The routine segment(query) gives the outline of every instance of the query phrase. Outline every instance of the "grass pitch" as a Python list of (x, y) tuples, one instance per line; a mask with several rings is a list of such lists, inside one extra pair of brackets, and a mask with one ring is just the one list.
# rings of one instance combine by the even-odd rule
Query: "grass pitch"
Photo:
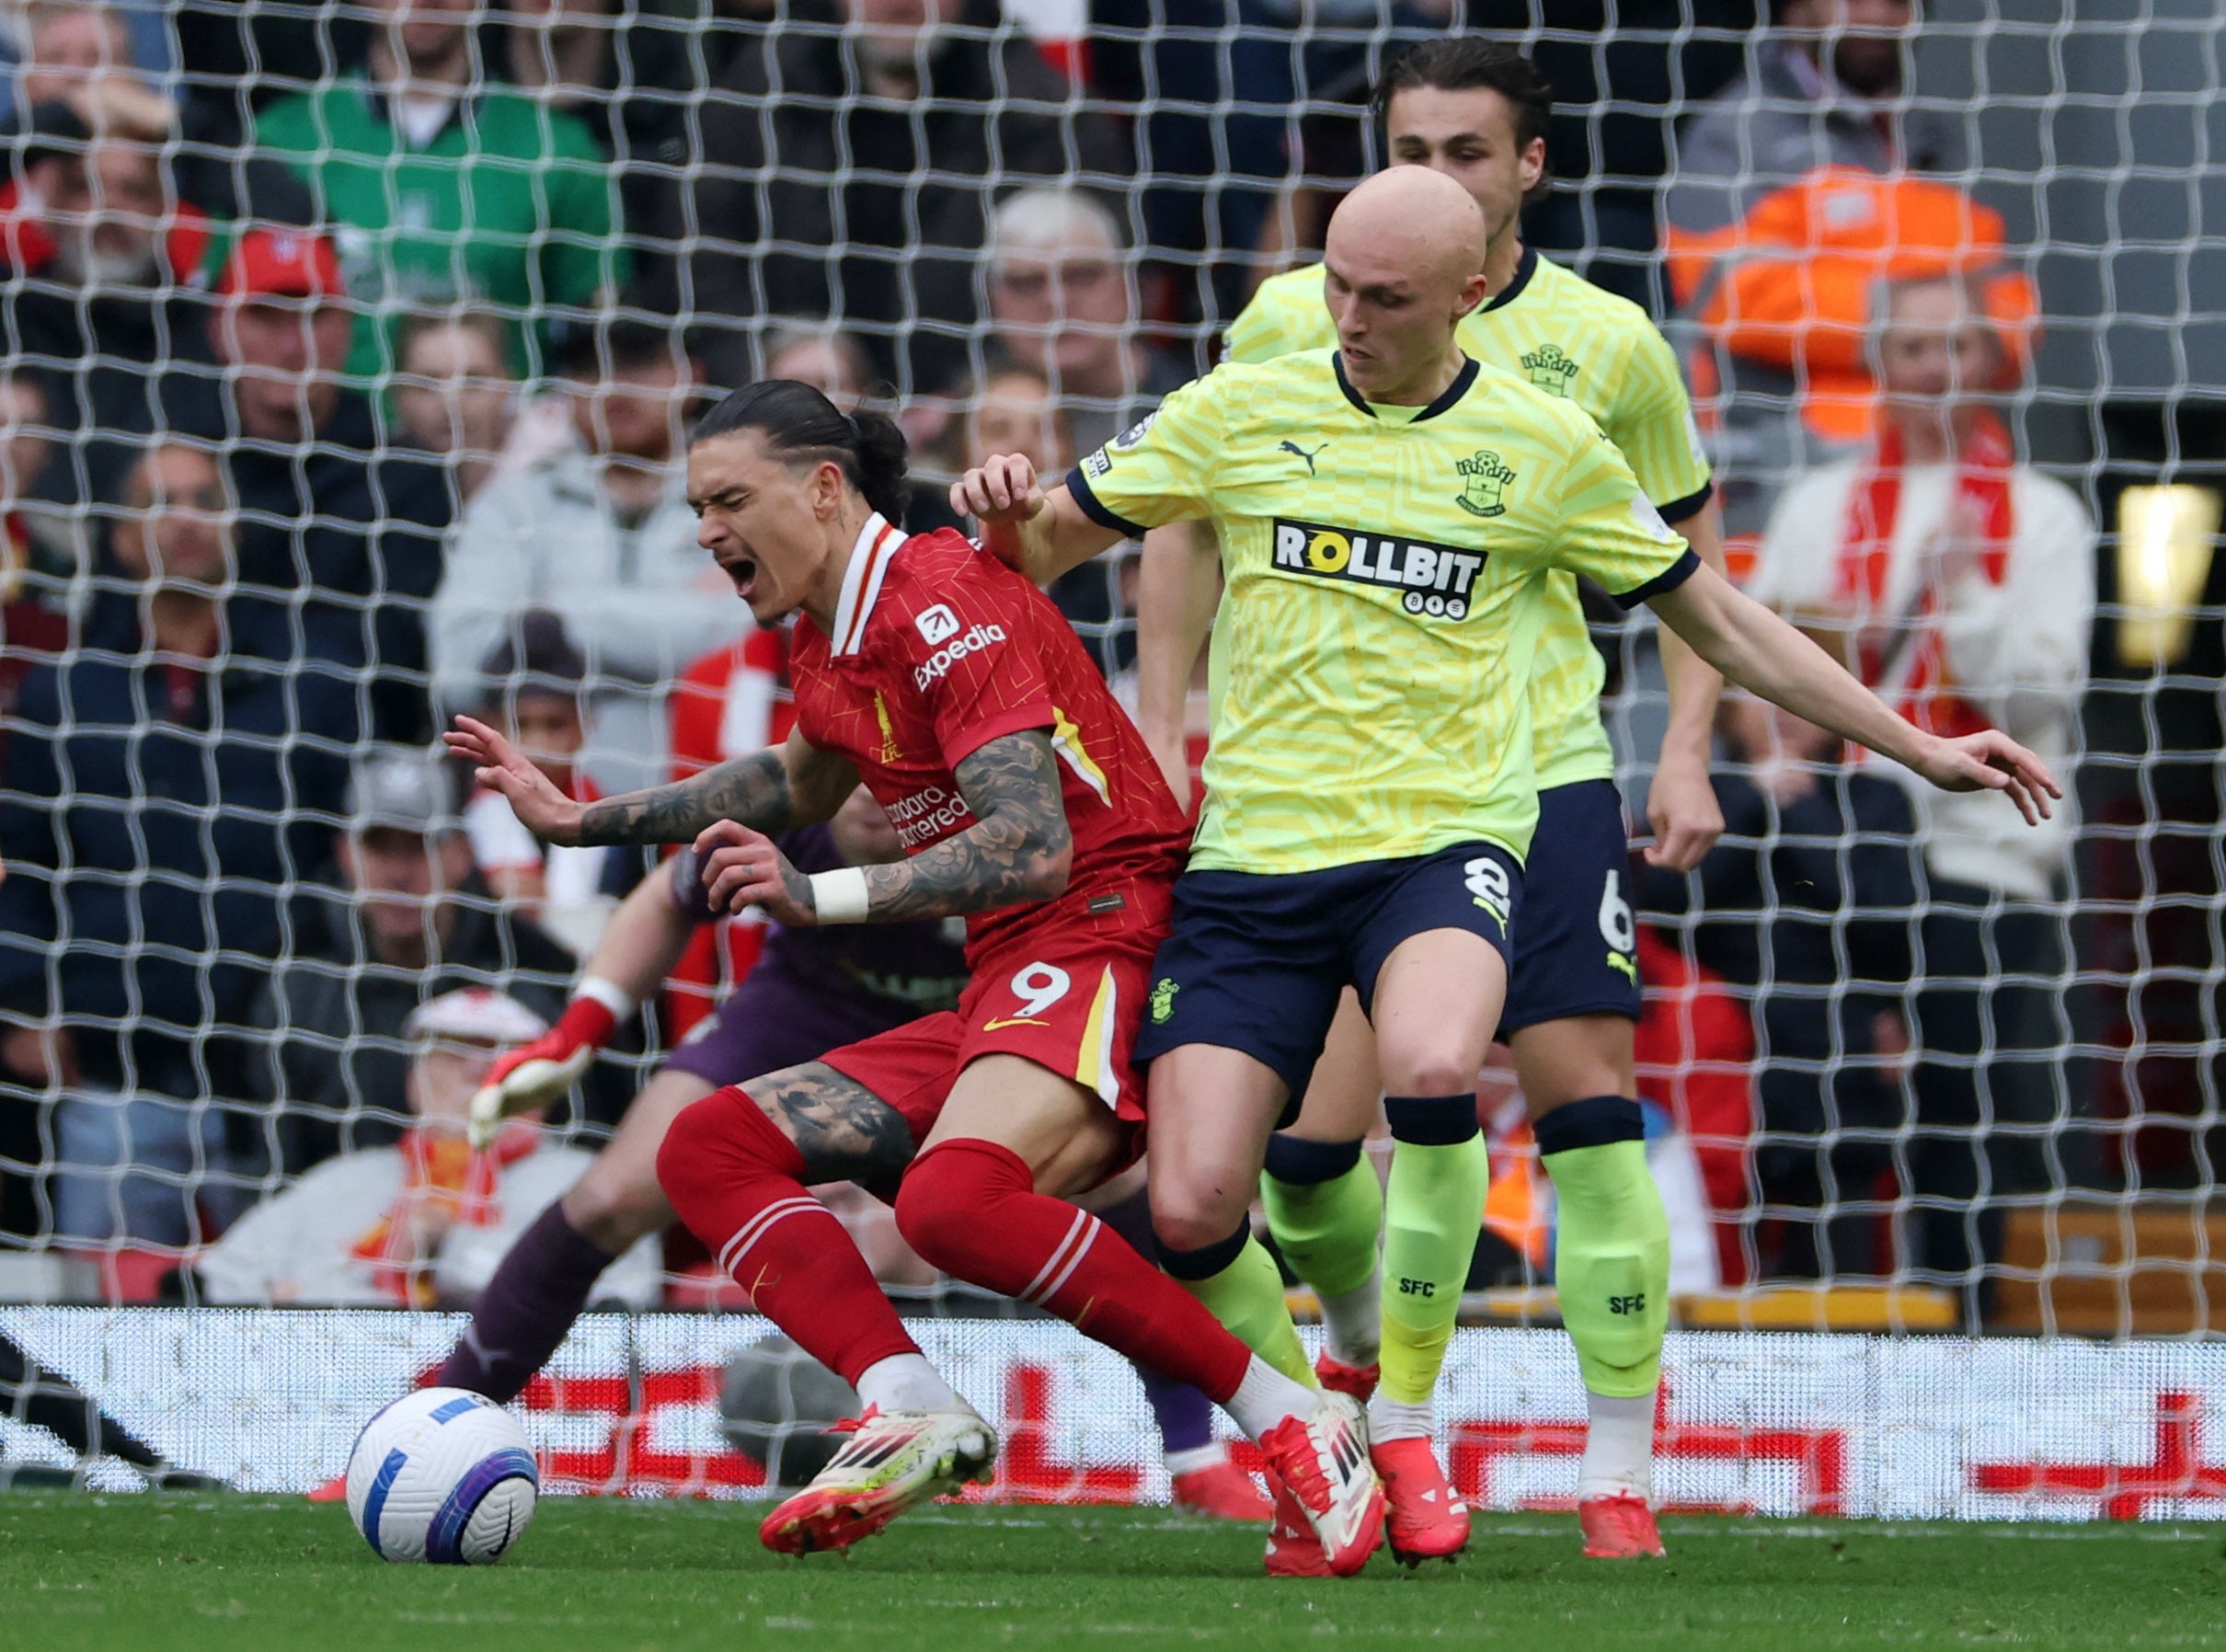
[(513, 1553), (488, 1570), (391, 1566), (375, 1559), (337, 1508), (245, 1497), (108, 1497), (55, 1493), (0, 1497), (0, 1645), (41, 1652), (158, 1647), (163, 1652), (463, 1648), (579, 1652), (779, 1647), (914, 1652), (1004, 1647), (1232, 1646), (1485, 1645), (1523, 1648), (1809, 1648), (1862, 1645), (2027, 1644), (2051, 1648), (2226, 1646), (2226, 1530), (2198, 1526), (1973, 1527), (1711, 1520), (1667, 1521), (1668, 1563), (1606, 1565), (1579, 1560), (1572, 1519), (1482, 1517), (1464, 1559), (1409, 1575), (1381, 1557), (1351, 1582), (1271, 1583), (1259, 1574), (1260, 1533), (1151, 1510), (940, 1508), (917, 1512), (849, 1556), (782, 1561), (757, 1546), (752, 1506), (548, 1500)]

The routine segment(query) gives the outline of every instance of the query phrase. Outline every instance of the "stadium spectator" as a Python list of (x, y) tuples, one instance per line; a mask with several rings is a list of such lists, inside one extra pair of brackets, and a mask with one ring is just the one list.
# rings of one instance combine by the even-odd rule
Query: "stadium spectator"
[(1450, 0), (1091, 0), (1093, 85), (1108, 101), (1141, 106), (1138, 125), (1153, 170), (1142, 203), (1149, 242), (1178, 285), (1173, 305), (1184, 318), (1217, 321), (1238, 313), (1262, 272), (1260, 253), (1276, 239), (1273, 206), (1278, 188), (1300, 170), (1300, 132), (1307, 112), (1363, 89), (1385, 59), (1419, 38), (1444, 32), (1455, 8)]
[(1913, 0), (1774, 0), (1773, 29), (1759, 39), (1748, 75), (1703, 105), (1678, 136), (1666, 205), (1669, 266), (1674, 300), (1701, 336), (1692, 362), (1697, 413), (1715, 433), (1727, 527), (1734, 534), (1759, 532), (1776, 490), (1793, 471), (1867, 440), (1876, 408), (1865, 347), (1872, 290), (1879, 279), (1947, 270), (1984, 274), (1987, 310), (2006, 324), (2026, 321), (2037, 306), (2029, 281), (2007, 266), (2002, 219), (1942, 176), (1961, 166), (1959, 128), (1953, 118), (1904, 98), (1907, 56), (1919, 27)]
[[(1069, 186), (1023, 189), (1002, 203), (993, 219), (988, 273), (993, 373), (1005, 382), (1001, 405), (988, 409), (992, 426), (1007, 422), (1016, 408), (1011, 393), (1020, 381), (1011, 369), (1032, 370), (1054, 393), (1060, 417), (1031, 432), (1013, 432), (1014, 446), (981, 445), (981, 413), (970, 414), (965, 465), (996, 452), (1024, 452), (1039, 458), (1046, 441), (1064, 442), (1062, 456), (1096, 451), (1147, 418), (1162, 397), (1191, 376), (1176, 360), (1145, 343), (1140, 333), (1135, 281), (1119, 223), (1097, 198)], [(1133, 660), (1133, 626), (1119, 599), (1117, 556), (1076, 568), (1055, 583), (1050, 592), (1107, 672), (1119, 671)]]
[[(612, 846), (568, 846), (546, 843), (529, 832), (499, 793), (477, 789), (465, 809), (465, 824), (479, 873), (498, 898), (534, 921), (579, 958), (589, 955), (619, 901), (646, 867), (642, 855)], [(576, 766), (588, 735), (579, 695), (587, 667), (555, 614), (535, 610), (522, 616), (514, 634), (499, 643), (482, 667), (486, 693), (476, 714), (507, 733), (568, 796), (585, 803), (601, 796)]]
[(1097, 197), (1066, 185), (1023, 189), (1002, 202), (993, 217), (988, 258), (989, 323), (993, 347), (1015, 362), (1035, 370), (1053, 387), (1066, 419), (1072, 453), (1091, 453), (1130, 427), (1191, 375), (1180, 363), (1147, 344), (1140, 334), (1133, 269), (1119, 222)]
[(1552, 87), (1556, 111), (1546, 136), (1555, 186), (1526, 206), (1523, 241), (1567, 265), (1595, 284), (1633, 300), (1658, 319), (1668, 308), (1657, 256), (1660, 181), (1669, 170), (1674, 109), (1714, 94), (1746, 67), (1745, 34), (1756, 22), (1756, 0), (1553, 0), (1550, 29), (1536, 31), (1540, 0), (1465, 0), (1464, 16), (1468, 30), (1525, 38), (1524, 49)]
[[(23, 677), (37, 664), (55, 659), (68, 644), (69, 629), (66, 604), (69, 567), (36, 544), (20, 508), (25, 484), (44, 467), (50, 449), (44, 431), (46, 398), (37, 378), (24, 373), (0, 374), (0, 774), (4, 774), (6, 739)], [(36, 1238), (41, 1227), (33, 1173), (46, 1155), (37, 1108), (0, 1102), (0, 1234)]]
[(209, 434), (222, 442), (234, 496), (241, 513), (238, 567), (241, 593), (230, 603), (234, 647), (298, 662), (301, 678), (341, 683), (361, 696), (357, 731), (387, 740), (415, 740), (430, 720), (424, 685), (426, 607), (441, 579), (442, 539), (451, 517), (448, 481), (436, 463), (387, 444), (373, 401), (338, 377), (350, 327), (334, 247), (326, 239), (281, 230), (255, 230), (240, 237), (227, 256), (208, 331), (224, 373)]
[[(1872, 345), (1882, 417), (1876, 440), (1861, 453), (1794, 479), (1773, 514), (1751, 587), (1837, 651), (1851, 671), (1919, 725), (1949, 736), (1998, 727), (2066, 773), (2074, 758), (2095, 602), (2096, 533), (2073, 492), (2016, 459), (2009, 433), (1985, 399), (2003, 379), (2010, 353), (1978, 276), (1920, 277), (1886, 287)], [(1886, 774), (1907, 788), (1920, 848), (1912, 942), (1918, 951), (1908, 1011), (1915, 1127), (1899, 1175), (1917, 1209), (1911, 1249), (1926, 1277), (1959, 1291), (1973, 1320), (1986, 1306), (1981, 1268), (2000, 1256), (2005, 1198), (2045, 1183), (2034, 1136), (2065, 1117), (2056, 1074), (2070, 1035), (2062, 1004), (2068, 951), (2061, 911), (2077, 822), (2070, 798), (2032, 830), (1972, 798), (1939, 796), (1890, 766)]]
[(115, 498), (147, 437), (174, 419), (205, 427), (213, 390), (207, 338), (189, 284), (201, 266), (208, 241), (207, 221), (178, 190), (157, 146), (135, 137), (93, 136), (68, 106), (50, 101), (37, 106), (22, 136), (23, 178), (0, 188), (0, 255), (14, 278), (0, 292), (0, 323), (19, 372), (36, 373), (44, 386), (57, 441), (52, 462), (32, 486), (40, 522), (82, 558), (87, 501)]
[(764, 339), (765, 378), (794, 378), (821, 391), (844, 412), (853, 411), (866, 395), (874, 375), (873, 361), (854, 336), (828, 323), (782, 322), (769, 328)]
[(570, 415), (567, 398), (556, 394), (529, 395), (515, 380), (505, 359), (506, 331), (500, 321), (480, 311), (420, 314), (403, 323), (396, 351), (399, 372), (388, 393), (404, 434), (415, 446), (447, 458), (459, 511), (492, 480), (504, 479), (570, 442)]
[[(25, 8), (26, 53), (14, 74), (16, 110), (21, 115), (47, 103), (64, 103), (92, 130), (158, 142), (170, 134), (178, 119), (176, 106), (148, 85), (141, 71), (141, 39), (135, 37), (133, 8), (104, 4), (39, 4)], [(154, 34), (143, 42), (152, 47)]]
[[(960, 388), (957, 398), (962, 410), (943, 447), (943, 464), (951, 475), (959, 475), (993, 453), (1026, 453), (1046, 476), (1063, 474), (1077, 452), (1067, 408), (1039, 367), (996, 359), (977, 384)], [(1130, 558), (1125, 547), (1067, 572), (1047, 590), (1103, 671), (1112, 675), (1134, 658), (1132, 610), (1120, 602), (1120, 569)], [(906, 525), (916, 533), (939, 525), (966, 526), (947, 509), (947, 487), (929, 476), (914, 483)]]
[[(470, 1104), (500, 1048), (541, 1036), (548, 1024), (515, 998), (483, 987), (449, 991), (411, 1011), (401, 1030), (410, 1047), (405, 1088), (411, 1122), (395, 1144), (347, 1153), (327, 1161), (247, 1213), (194, 1263), (204, 1301), (262, 1306), (357, 1305), (468, 1308), (476, 1302), (511, 1244), (592, 1163), (590, 1153), (551, 1141), (536, 1121), (515, 1119), (484, 1152), (472, 1150), (465, 1140)], [(614, 1261), (591, 1288), (591, 1301), (635, 1311), (659, 1304), (662, 1267), (653, 1244), (643, 1243)]]
[(344, 827), (327, 837), (338, 881), (302, 901), (292, 955), (270, 970), (247, 1016), (256, 1049), (247, 1067), (247, 1091), (264, 1106), (265, 1153), (281, 1173), (294, 1176), (335, 1153), (394, 1142), (408, 1121), (403, 1107), (412, 1044), (403, 1028), (419, 1004), (465, 986), (502, 990), (545, 1018), (556, 1014), (574, 967), (572, 958), (534, 924), (499, 911), (474, 870), (450, 772), (437, 757), (415, 749), (384, 748), (360, 755), (349, 780)]
[(7, 724), (22, 677), (40, 658), (57, 655), (67, 643), (66, 599), (69, 569), (37, 545), (20, 509), (28, 482), (46, 466), (50, 449), (45, 395), (37, 377), (18, 372), (0, 374), (0, 752), (4, 752)]
[(451, 710), (469, 710), (480, 702), (480, 665), (529, 609), (552, 611), (585, 660), (592, 724), (583, 767), (607, 793), (662, 780), (666, 771), (669, 684), (688, 662), (748, 628), (749, 619), (707, 554), (698, 547), (680, 457), (683, 423), (696, 375), (668, 328), (621, 319), (568, 340), (565, 369), (573, 384), (574, 443), (480, 495), (458, 529), (431, 617), (435, 696)]
[(678, 175), (691, 161), (689, 116), (710, 80), (724, 65), (733, 31), (706, 26), (702, 5), (686, 0), (511, 0), (481, 27), (483, 61), (492, 72), (549, 108), (565, 111), (584, 123), (615, 166), (627, 223), (640, 220), (664, 179)]
[(221, 593), (234, 568), (233, 530), (221, 474), (207, 452), (170, 441), (149, 450), (133, 471), (98, 569), (78, 650), (32, 670), (22, 684), (0, 788), (0, 1060), (11, 1081), (55, 1096), (55, 1229), (65, 1240), (181, 1245), (199, 1236), (204, 1214), (221, 1223), (241, 1195), (222, 1098), (237, 1094), (233, 1032), (243, 1019), (262, 960), (281, 955), (283, 900), (316, 855), (316, 817), (338, 805), (343, 777), (324, 728), (350, 713), (328, 680), (295, 683), (289, 663), (222, 648), (229, 625)]
[(1891, 1258), (1880, 1242), (1890, 1206), (1894, 1141), (1907, 1111), (1900, 1083), (1907, 1041), (1901, 1004), (1912, 964), (1907, 922), (1915, 896), (1910, 802), (1895, 783), (1867, 772), (1834, 774), (1832, 737), (1765, 704), (1737, 694), (1727, 696), (1718, 720), (1730, 765), (1714, 778), (1727, 826), (1723, 838), (1699, 866), (1696, 887), (1681, 875), (1639, 865), (1639, 907), (1645, 913), (1691, 917), (1692, 958), (1703, 969), (1744, 990), (1752, 1005), (1755, 1124), (1751, 1166), (1761, 1208), (1750, 1213), (1761, 1278), (1854, 1280), (1888, 1272)]
[(1132, 150), (1107, 115), (1077, 108), (1069, 86), (994, 0), (799, 0), (779, 26), (744, 29), (701, 117), (701, 172), (668, 189), (649, 230), (665, 262), (655, 291), (672, 314), (720, 318), (705, 349), (714, 383), (748, 382), (750, 327), (764, 315), (837, 315), (904, 395), (943, 388), (963, 375), (978, 313), (978, 262), (996, 192), (1011, 183), (1080, 175), (1113, 185), (1134, 175)]
[(625, 258), (616, 240), (616, 180), (591, 132), (575, 117), (481, 75), (472, 37), (471, 0), (375, 0), (367, 66), (270, 104), (257, 119), (255, 139), (263, 151), (287, 158), (309, 188), (315, 224), (335, 225), (349, 291), (361, 304), (347, 370), (361, 382), (381, 381), (393, 368), (391, 327), (410, 312), (439, 304), (473, 304), (501, 316), (510, 329), (511, 365), (530, 378), (539, 372), (541, 331), (563, 311), (586, 311), (624, 280)]
[[(333, 75), (360, 72), (366, 61), (372, 29), (362, 8), (243, 6), (235, 0), (166, 0), (166, 23), (175, 36), (179, 77), (179, 170), (193, 174), (192, 194), (221, 222), (239, 217), (240, 189), (247, 170), (294, 176), (282, 159), (253, 157), (254, 118), (261, 111)], [(296, 180), (303, 223), (308, 221), (309, 205)], [(248, 197), (262, 200), (261, 187), (250, 185)]]

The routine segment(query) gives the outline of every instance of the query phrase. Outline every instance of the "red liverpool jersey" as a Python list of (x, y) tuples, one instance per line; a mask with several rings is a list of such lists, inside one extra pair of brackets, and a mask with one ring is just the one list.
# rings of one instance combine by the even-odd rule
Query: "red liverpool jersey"
[(1084, 924), (1101, 933), (1142, 930), (1165, 923), (1172, 884), (1187, 855), (1190, 829), (1138, 733), (1062, 614), (1027, 579), (950, 529), (908, 538), (878, 515), (871, 519), (848, 568), (831, 638), (808, 616), (797, 620), (790, 661), (797, 725), (809, 743), (849, 759), (894, 824), (907, 854), (915, 854), (976, 823), (954, 774), (960, 762), (993, 739), (1031, 729), (1046, 733), (1058, 760), (1073, 853), (1070, 886), (1058, 901), (972, 914), (969, 920), (970, 959), (1043, 927)]

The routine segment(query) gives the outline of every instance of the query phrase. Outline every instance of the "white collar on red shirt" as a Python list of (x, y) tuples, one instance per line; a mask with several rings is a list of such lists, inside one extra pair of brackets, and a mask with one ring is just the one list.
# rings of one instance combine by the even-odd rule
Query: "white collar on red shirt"
[(877, 511), (869, 516), (854, 545), (842, 587), (830, 641), (832, 655), (840, 657), (857, 653), (888, 571), (906, 536)]

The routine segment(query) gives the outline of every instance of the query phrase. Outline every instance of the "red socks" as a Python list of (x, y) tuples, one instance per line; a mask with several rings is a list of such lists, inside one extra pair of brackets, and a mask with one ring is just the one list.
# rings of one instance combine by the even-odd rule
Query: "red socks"
[(1032, 1175), (1020, 1156), (1000, 1144), (970, 1137), (945, 1142), (916, 1159), (903, 1179), (895, 1208), (899, 1230), (924, 1260), (969, 1282), (1045, 1308), (1133, 1361), (1198, 1387), (1217, 1402), (1229, 1401), (1246, 1373), (1251, 1353), (1201, 1304), (1094, 1217), (1069, 1203), (1034, 1192)]
[[(913, 1162), (895, 1203), (899, 1230), (925, 1260), (959, 1279), (1046, 1308), (1116, 1351), (1225, 1403), (1234, 1395), (1251, 1362), (1250, 1351), (1192, 1297), (1086, 1211), (1035, 1191), (1027, 1164), (1009, 1149), (982, 1140), (960, 1139), (938, 1146)], [(659, 1180), (678, 1215), (751, 1295), (755, 1306), (811, 1355), (853, 1384), (878, 1360), (919, 1352), (846, 1233), (801, 1184), (805, 1166), (796, 1149), (740, 1088), (729, 1085), (692, 1105), (676, 1118), (658, 1155)]]
[(740, 1087), (729, 1085), (684, 1108), (674, 1120), (658, 1154), (658, 1179), (681, 1219), (751, 1295), (754, 1306), (808, 1352), (855, 1387), (865, 1370), (883, 1359), (919, 1352), (851, 1238), (836, 1219), (803, 1187), (804, 1162), (795, 1147)]

